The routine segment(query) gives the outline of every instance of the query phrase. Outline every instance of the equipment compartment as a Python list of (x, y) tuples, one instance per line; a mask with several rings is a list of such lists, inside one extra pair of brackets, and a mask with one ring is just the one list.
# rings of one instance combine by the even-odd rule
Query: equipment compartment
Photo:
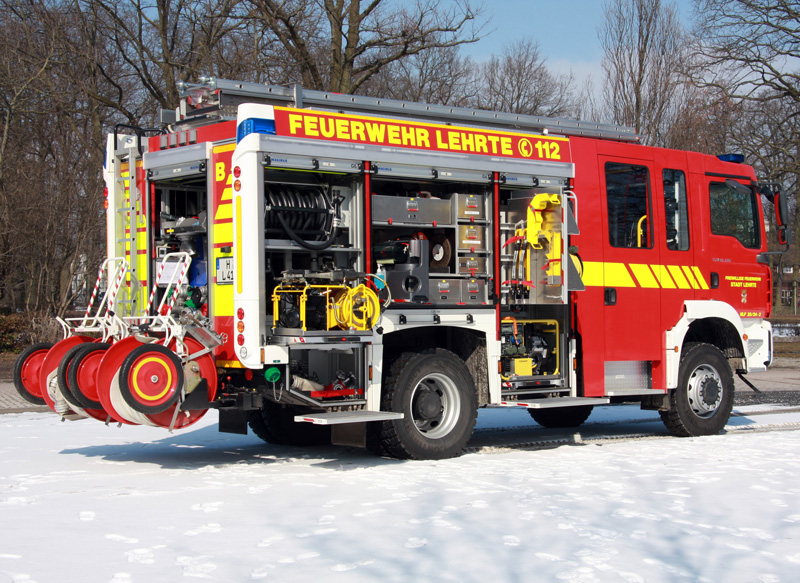
[(457, 248), (461, 250), (478, 251), (486, 250), (487, 246), (486, 235), (486, 228), (483, 226), (473, 225), (458, 225)]
[(485, 198), (483, 195), (467, 194), (458, 194), (457, 211), (457, 218), (460, 220), (483, 220), (486, 218), (485, 211)]
[(391, 224), (423, 224), (427, 225), (446, 224), (451, 223), (451, 200), (417, 197), (409, 197), (372, 195), (372, 214), (373, 222)]

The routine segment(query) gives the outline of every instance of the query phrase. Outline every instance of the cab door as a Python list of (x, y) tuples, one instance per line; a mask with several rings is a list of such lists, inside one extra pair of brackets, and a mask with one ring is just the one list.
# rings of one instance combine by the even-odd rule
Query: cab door
[(749, 184), (744, 184), (747, 177), (727, 177), (721, 174), (707, 173), (704, 179), (704, 190), (701, 194), (708, 202), (708, 228), (704, 268), (708, 274), (708, 296), (712, 299), (723, 301), (733, 306), (742, 318), (762, 318), (767, 316), (767, 307), (770, 303), (770, 280), (768, 267), (758, 262), (757, 257), (763, 247), (764, 234), (758, 208), (761, 200)]
[(653, 388), (653, 368), (658, 366), (663, 358), (663, 335), (661, 327), (661, 279), (663, 275), (660, 270), (660, 219), (662, 212), (655, 203), (654, 160), (602, 154), (598, 158), (603, 186), (601, 193), (604, 202), (606, 238), (603, 261), (605, 354), (605, 394), (610, 395), (634, 394)]

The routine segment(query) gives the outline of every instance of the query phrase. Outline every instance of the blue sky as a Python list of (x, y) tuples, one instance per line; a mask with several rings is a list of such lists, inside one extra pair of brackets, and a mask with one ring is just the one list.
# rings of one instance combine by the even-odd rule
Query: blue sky
[[(597, 35), (597, 28), (603, 24), (604, 0), (484, 0), (484, 7), (493, 17), (487, 29), (488, 33), (481, 41), (464, 47), (464, 53), (480, 61), (493, 53), (498, 55), (505, 44), (528, 36), (539, 43), (542, 53), (551, 69), (561, 72), (572, 70), (578, 78), (582, 79), (589, 75), (598, 76), (602, 54)], [(661, 0), (676, 5), (685, 22), (691, 17), (692, 0)]]

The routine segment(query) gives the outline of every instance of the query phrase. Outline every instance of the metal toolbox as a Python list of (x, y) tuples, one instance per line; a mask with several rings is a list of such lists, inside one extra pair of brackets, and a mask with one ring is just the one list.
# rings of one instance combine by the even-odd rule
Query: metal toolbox
[(464, 219), (485, 220), (485, 196), (472, 194), (457, 194), (457, 212), (458, 219)]
[(429, 288), (430, 299), (433, 304), (458, 304), (462, 302), (461, 296), (463, 280), (454, 278), (431, 278)]
[(486, 235), (486, 227), (481, 225), (458, 225), (457, 249), (461, 250), (478, 251), (486, 250), (487, 246)]
[(466, 304), (483, 304), (488, 302), (487, 289), (485, 280), (473, 278), (461, 280), (461, 301)]
[(392, 224), (396, 223), (403, 224), (451, 224), (451, 200), (414, 197), (408, 197), (373, 195), (371, 199), (372, 205), (372, 216), (373, 222)]
[(460, 256), (458, 259), (458, 273), (468, 275), (487, 274), (486, 265), (487, 260), (486, 257), (466, 256)]

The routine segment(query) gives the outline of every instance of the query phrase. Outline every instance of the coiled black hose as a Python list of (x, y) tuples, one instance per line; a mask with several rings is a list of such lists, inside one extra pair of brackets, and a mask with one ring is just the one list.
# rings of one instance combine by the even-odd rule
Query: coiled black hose
[[(327, 193), (323, 188), (315, 187), (298, 188), (285, 185), (267, 185), (265, 189), (265, 199), (271, 210), (265, 214), (265, 227), (270, 230), (283, 232), (299, 245), (310, 250), (324, 250), (332, 245), (338, 234), (338, 228), (335, 224), (339, 201), (331, 199), (332, 185), (328, 186)], [(308, 239), (321, 242), (312, 243)]]

